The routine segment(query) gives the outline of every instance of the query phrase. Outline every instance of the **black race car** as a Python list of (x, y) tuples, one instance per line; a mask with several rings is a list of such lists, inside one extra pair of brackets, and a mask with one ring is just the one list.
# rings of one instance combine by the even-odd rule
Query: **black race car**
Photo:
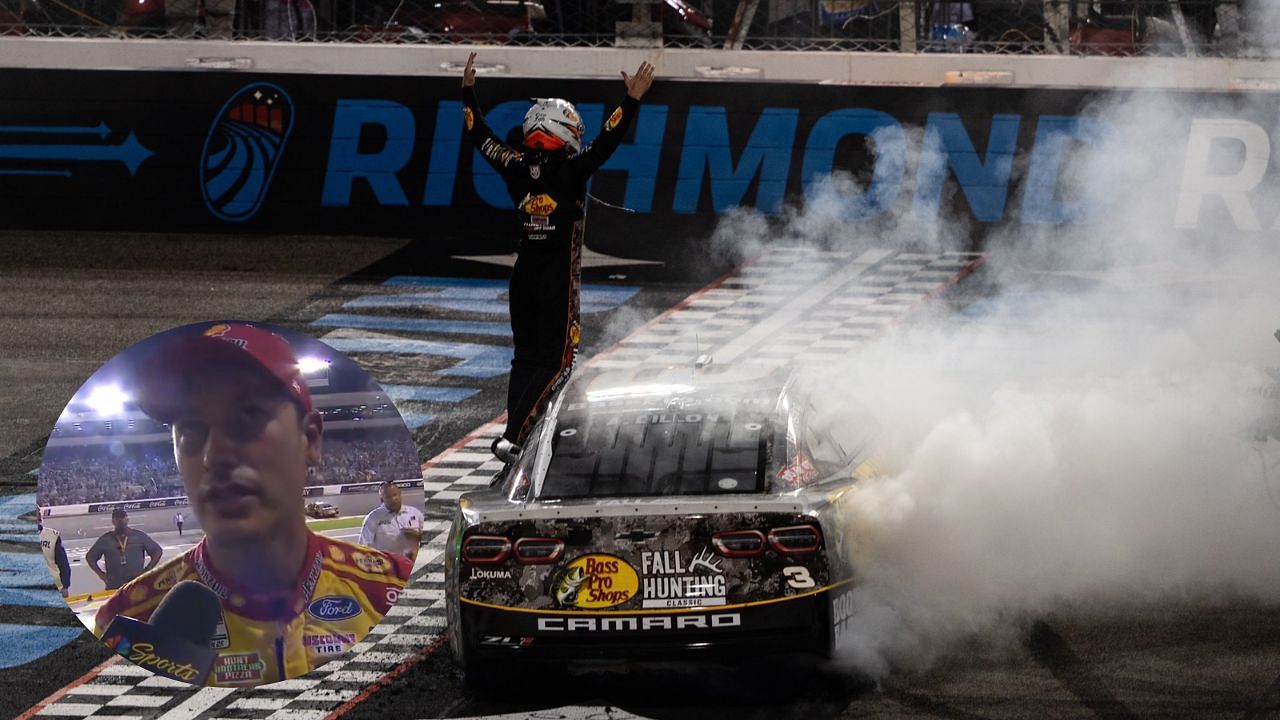
[(513, 659), (665, 658), (684, 652), (759, 653), (764, 649), (832, 653), (849, 615), (854, 550), (846, 540), (845, 491), (875, 471), (872, 424), (850, 404), (824, 410), (791, 372), (727, 368), (710, 365), (571, 378), (532, 433), (520, 459), (493, 488), (465, 494), (453, 519), (446, 563), (448, 625), (452, 651), (470, 677), (482, 677)]

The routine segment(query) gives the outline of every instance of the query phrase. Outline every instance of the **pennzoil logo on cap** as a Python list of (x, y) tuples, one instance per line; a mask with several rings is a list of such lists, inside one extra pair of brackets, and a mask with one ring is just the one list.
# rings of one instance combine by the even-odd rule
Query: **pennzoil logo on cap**
[(213, 326), (204, 331), (203, 335), (225, 341), (243, 349), (248, 347), (248, 341), (242, 338), (232, 337), (226, 336), (234, 329), (231, 325), (223, 323)]

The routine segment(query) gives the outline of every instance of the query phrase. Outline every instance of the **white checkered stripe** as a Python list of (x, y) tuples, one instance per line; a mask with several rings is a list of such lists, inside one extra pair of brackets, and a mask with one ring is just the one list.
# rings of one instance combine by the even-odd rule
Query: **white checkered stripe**
[(210, 718), (318, 720), (402, 663), (418, 654), (419, 649), (430, 643), (445, 627), (443, 555), (448, 531), (448, 520), (427, 520), (423, 544), (409, 583), (395, 606), (377, 627), (346, 655), (298, 678), (253, 689), (193, 688), (185, 684), (165, 679), (124, 660), (117, 660), (89, 682), (71, 689), (66, 695), (41, 710), (38, 717), (151, 718)]
[(462, 446), (446, 452), (435, 458), (424, 472), (425, 510), (427, 516), (448, 519), (456, 506), (458, 498), (464, 493), (487, 487), (504, 464), (491, 453), (490, 446), (500, 436), (505, 427), (500, 423), (489, 423), (474, 431)]
[(903, 319), (909, 312), (956, 281), (982, 259), (980, 254), (952, 252), (927, 254), (872, 250), (860, 253), (782, 247), (773, 250), (716, 287), (700, 293), (688, 305), (624, 339), (615, 350), (593, 359), (588, 366), (603, 369), (629, 369), (656, 363), (677, 364), (690, 362), (700, 354), (711, 354), (717, 362), (747, 362), (774, 365), (801, 359), (844, 354)]

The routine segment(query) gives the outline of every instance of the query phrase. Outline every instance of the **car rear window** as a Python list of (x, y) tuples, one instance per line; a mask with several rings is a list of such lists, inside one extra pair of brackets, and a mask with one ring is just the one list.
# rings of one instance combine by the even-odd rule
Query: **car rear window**
[(775, 438), (781, 437), (770, 417), (760, 413), (739, 412), (731, 416), (686, 412), (634, 411), (562, 417), (553, 437), (552, 456), (539, 495), (543, 499), (565, 499), (589, 497), (706, 495), (763, 492), (773, 463)]

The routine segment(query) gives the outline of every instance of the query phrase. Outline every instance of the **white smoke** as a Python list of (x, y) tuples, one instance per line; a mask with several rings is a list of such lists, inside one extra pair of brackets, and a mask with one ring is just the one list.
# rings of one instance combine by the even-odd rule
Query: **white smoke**
[[(1221, 602), (1245, 596), (1280, 602), (1280, 504), (1280, 441), (1255, 442), (1258, 421), (1280, 410), (1280, 401), (1258, 393), (1270, 380), (1264, 368), (1280, 364), (1280, 347), (1270, 334), (1280, 325), (1280, 254), (1273, 235), (1237, 232), (1217, 199), (1206, 200), (1199, 233), (1172, 230), (1187, 142), (1188, 117), (1232, 117), (1238, 110), (1145, 92), (1088, 110), (1118, 130), (1077, 151), (1062, 173), (1061, 196), (1107, 199), (1106, 215), (1096, 224), (1029, 231), (1026, 226), (989, 240), (988, 281), (999, 289), (979, 316), (936, 314), (863, 346), (838, 368), (824, 368), (822, 381), (835, 397), (856, 398), (880, 424), (885, 475), (862, 484), (849, 495), (857, 590), (847, 661), (877, 677), (898, 668), (921, 668), (967, 639), (1008, 638), (1019, 622), (1053, 611), (1137, 609), (1152, 603)], [(917, 243), (920, 235), (904, 223), (851, 242), (903, 247)], [(821, 227), (822, 204), (797, 213), (780, 235), (804, 238), (807, 228)], [(1273, 221), (1263, 201), (1253, 200), (1265, 228)], [(1240, 159), (1228, 156), (1219, 171), (1228, 175)], [(960, 240), (942, 233), (941, 248)], [(1264, 478), (1263, 463), (1271, 465), (1271, 487)], [(1276, 197), (1264, 187), (1256, 198)], [(814, 244), (829, 244), (824, 230)]]
[[(1280, 36), (1280, 5), (1272, 0), (1241, 0), (1239, 16), (1246, 19), (1242, 29), (1248, 38), (1251, 45), (1264, 55), (1274, 55), (1278, 49), (1277, 40)], [(1229, 27), (1231, 23), (1231, 17), (1223, 17), (1223, 9), (1219, 9), (1219, 22)]]

